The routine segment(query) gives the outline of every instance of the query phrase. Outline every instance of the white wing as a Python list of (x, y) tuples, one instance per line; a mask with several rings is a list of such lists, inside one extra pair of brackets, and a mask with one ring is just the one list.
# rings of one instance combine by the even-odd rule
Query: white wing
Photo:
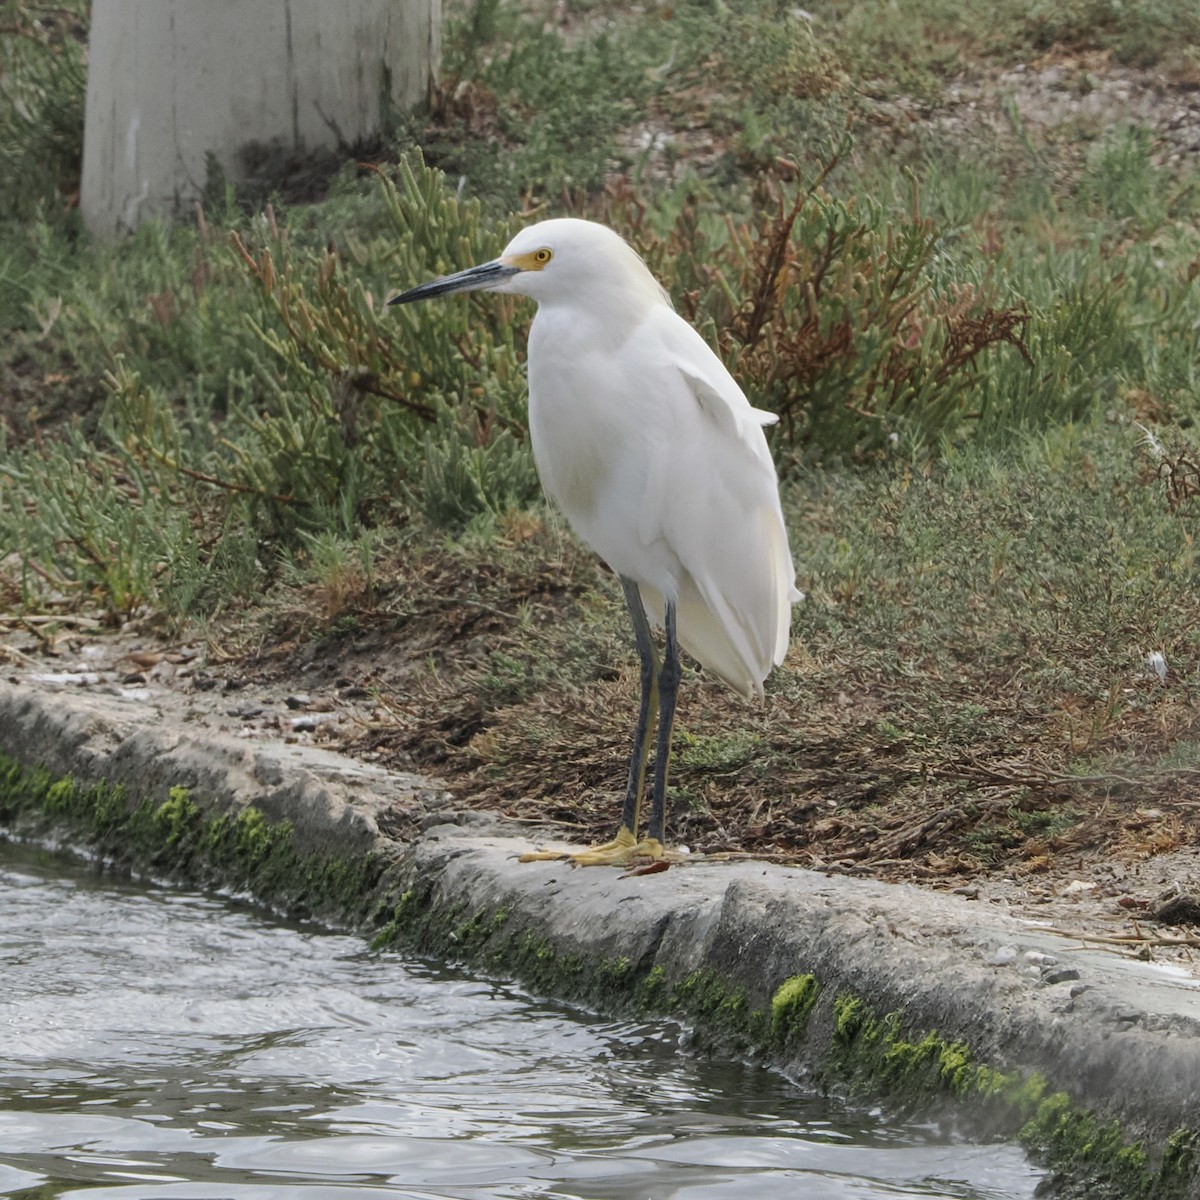
[(696, 331), (665, 304), (655, 304), (615, 336), (599, 310), (581, 306), (540, 307), (530, 334), (530, 425), (533, 448), (544, 487), (581, 537), (619, 574), (638, 582), (649, 614), (661, 624), (664, 594), (676, 596), (679, 641), (694, 657), (744, 695), (761, 694), (763, 679), (787, 651), (791, 604), (799, 598), (779, 501), (777, 479), (762, 427), (776, 418), (752, 407), (724, 366)]
[[(655, 339), (666, 375), (658, 384), (668, 393), (685, 386), (691, 405), (674, 409), (667, 435), (655, 448), (639, 522), (639, 538), (647, 545), (661, 539), (674, 553), (682, 569), (676, 600), (679, 639), (692, 655), (743, 695), (762, 694), (762, 683), (772, 666), (781, 662), (787, 650), (792, 603), (803, 598), (794, 585), (794, 570), (779, 500), (777, 477), (762, 428), (778, 418), (752, 407), (728, 371), (695, 330), (675, 314), (663, 308), (650, 318), (646, 335)], [(661, 620), (662, 596), (656, 588), (643, 584), (643, 600)]]

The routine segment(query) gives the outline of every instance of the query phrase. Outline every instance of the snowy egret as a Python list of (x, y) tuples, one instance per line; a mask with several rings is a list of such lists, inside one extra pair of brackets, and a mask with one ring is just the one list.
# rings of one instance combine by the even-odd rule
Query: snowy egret
[[(800, 600), (780, 504), (776, 472), (762, 428), (778, 418), (751, 406), (736, 382), (702, 337), (673, 309), (666, 293), (634, 250), (613, 230), (593, 222), (563, 217), (534, 224), (517, 235), (498, 258), (407, 290), (388, 301), (397, 305), (479, 288), (526, 295), (538, 302), (528, 341), (529, 419), (533, 453), (544, 489), (582, 539), (606, 561), (621, 581), (641, 663), (641, 695), (621, 825), (612, 842), (570, 855), (582, 865), (665, 857), (665, 808), (671, 736), (680, 671), (679, 646), (744, 696), (763, 695), (763, 680), (787, 652), (792, 602)], [(645, 839), (638, 840), (651, 730), (657, 720), (651, 806)], [(651, 632), (651, 620), (665, 630), (661, 664)], [(545, 851), (525, 858), (560, 856)]]

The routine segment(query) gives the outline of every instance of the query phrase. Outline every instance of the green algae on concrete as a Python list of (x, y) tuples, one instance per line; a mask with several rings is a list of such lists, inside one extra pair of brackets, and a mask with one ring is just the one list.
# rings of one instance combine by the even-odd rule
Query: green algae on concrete
[(1196, 1134), (1181, 1129), (1156, 1163), (1139, 1142), (1125, 1138), (1117, 1122), (1104, 1122), (1062, 1092), (1052, 1091), (1042, 1074), (1003, 1071), (978, 1060), (964, 1040), (945, 1038), (936, 1030), (909, 1031), (900, 1012), (877, 1013), (867, 1000), (845, 990), (829, 996), (814, 973), (798, 973), (779, 982), (765, 1007), (753, 1003), (746, 988), (707, 966), (673, 979), (660, 964), (640, 966), (627, 957), (603, 958), (562, 951), (549, 940), (511, 920), (509, 908), (469, 912), (463, 907), (438, 907), (429, 888), (402, 894), (383, 932), (388, 942), (402, 939), (422, 951), (462, 958), (476, 965), (513, 974), (533, 988), (568, 1000), (691, 1020), (710, 1041), (737, 1052), (754, 1052), (783, 1065), (803, 1060), (815, 1081), (826, 1086), (849, 1086), (866, 1094), (883, 1096), (906, 1112), (951, 1111), (964, 1127), (992, 1136), (1015, 1137), (1058, 1174), (1055, 1195), (1086, 1196), (1090, 1200), (1184, 1200), (1194, 1181)]
[(0, 821), (46, 830), (65, 828), (82, 844), (123, 868), (167, 874), (198, 883), (242, 890), (293, 915), (330, 914), (342, 919), (367, 919), (383, 866), (372, 852), (354, 856), (300, 852), (296, 846), (291, 821), (271, 821), (253, 804), (225, 812), (208, 810), (197, 804), (186, 786), (171, 786), (164, 798), (130, 796), (123, 785), (81, 781), (71, 776), (56, 778), (43, 766), (26, 767), (0, 750)]
[(703, 1023), (715, 1026), (721, 1032), (756, 1040), (761, 1036), (767, 1023), (766, 1014), (752, 1007), (745, 988), (728, 980), (717, 971), (710, 968), (702, 968), (691, 973), (671, 988), (672, 1005), (679, 1011)]
[(644, 992), (639, 1007), (646, 1011), (658, 1011), (659, 1005), (650, 1001), (658, 979), (649, 979), (628, 956), (605, 957), (566, 952), (530, 929), (509, 929), (511, 910), (505, 905), (468, 912), (465, 904), (439, 904), (433, 894), (432, 881), (422, 879), (403, 891), (384, 914), (371, 946), (377, 950), (402, 943), (421, 953), (469, 962), (479, 967), (513, 974), (530, 988), (568, 1000), (596, 1001), (611, 999), (625, 1008)]
[(1181, 1127), (1172, 1133), (1165, 1143), (1158, 1173), (1166, 1186), (1176, 1189), (1181, 1195), (1188, 1186), (1193, 1186), (1197, 1175), (1197, 1152), (1200, 1148), (1200, 1131), (1185, 1127)]
[(810, 1016), (820, 994), (820, 985), (813, 974), (798, 974), (787, 979), (777, 988), (771, 999), (771, 1027), (776, 1040), (784, 1046), (803, 1037), (806, 1033)]
[(963, 1041), (945, 1039), (935, 1030), (906, 1034), (901, 1012), (878, 1014), (860, 997), (842, 991), (833, 1003), (833, 1058), (838, 1076), (909, 1105), (917, 1097), (943, 1092), (954, 1096), (958, 1110), (970, 1125), (982, 1119), (985, 1127), (1010, 1133), (1060, 1176), (1052, 1193), (1086, 1197), (1090, 1200), (1178, 1200), (1194, 1194), (1196, 1130), (1177, 1130), (1155, 1163), (1141, 1142), (1126, 1137), (1118, 1121), (1105, 1121), (1061, 1091), (1052, 1091), (1041, 1073), (1004, 1072), (974, 1060), (970, 1049)]

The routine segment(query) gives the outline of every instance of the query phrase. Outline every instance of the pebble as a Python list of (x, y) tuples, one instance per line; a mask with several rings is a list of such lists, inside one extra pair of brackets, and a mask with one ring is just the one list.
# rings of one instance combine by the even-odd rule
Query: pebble
[(290, 719), (290, 728), (295, 731), (312, 731), (322, 724), (339, 719), (339, 714), (332, 712), (325, 713), (312, 713)]
[(1043, 986), (1051, 986), (1060, 983), (1079, 980), (1080, 974), (1077, 969), (1066, 967), (1059, 967), (1043, 972), (1042, 979)]
[(1057, 964), (1057, 958), (1051, 955), (1036, 951), (1027, 951), (1024, 957), (1026, 961), (1031, 964), (1044, 968), (1050, 967)]

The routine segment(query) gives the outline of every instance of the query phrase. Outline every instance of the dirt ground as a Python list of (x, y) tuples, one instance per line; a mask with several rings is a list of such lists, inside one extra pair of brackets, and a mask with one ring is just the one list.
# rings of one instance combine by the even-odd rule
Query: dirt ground
[[(0, 628), (0, 670), (7, 681), (45, 691), (81, 689), (115, 693), (144, 705), (147, 719), (198, 737), (211, 730), (246, 740), (317, 744), (375, 764), (430, 775), (447, 787), (450, 807), (498, 813), (526, 828), (531, 840), (580, 843), (609, 837), (617, 818), (626, 763), (624, 737), (634, 714), (636, 678), (632, 657), (596, 695), (578, 697), (582, 713), (608, 712), (623, 738), (589, 747), (586, 760), (595, 764), (593, 783), (548, 781), (544, 790), (514, 788), (482, 771), (469, 751), (455, 752), (454, 739), (469, 747), (473, 726), (485, 727), (483, 712), (439, 741), (429, 722), (414, 721), (395, 685), (425, 653), (420, 634), (401, 636), (385, 622), (344, 639), (288, 639), (229, 657), (204, 642), (167, 640), (135, 621), (112, 633), (82, 620), (75, 627), (9, 619)], [(846, 875), (916, 882), (1013, 913), (1054, 932), (1124, 955), (1189, 966), (1200, 949), (1200, 846), (1184, 836), (1162, 852), (1153, 837), (1169, 814), (1156, 809), (1095, 811), (1065, 836), (991, 864), (961, 853), (961, 814), (905, 807), (856, 822), (852, 814), (822, 816), (807, 799), (789, 812), (788, 796), (776, 796), (777, 820), (764, 820), (759, 805), (719, 807), (700, 816), (675, 813), (672, 840), (699, 854), (759, 858)], [(429, 814), (407, 808), (386, 814), (382, 823), (392, 837), (412, 837)], [(568, 775), (579, 765), (563, 763)]]

